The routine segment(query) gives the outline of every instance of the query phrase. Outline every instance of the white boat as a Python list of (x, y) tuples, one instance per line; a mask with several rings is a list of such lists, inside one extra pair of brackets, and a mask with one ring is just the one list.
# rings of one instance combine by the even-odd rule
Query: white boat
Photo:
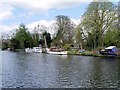
[(49, 54), (53, 54), (60, 55), (67, 55), (67, 51), (52, 51), (48, 48), (46, 48), (46, 52)]
[(26, 48), (25, 51), (27, 53), (32, 53), (34, 50), (31, 48)]
[(42, 48), (40, 47), (34, 47), (32, 48), (26, 48), (25, 51), (27, 53), (42, 53)]
[(10, 51), (10, 48), (7, 48), (8, 51)]
[(33, 47), (33, 51), (36, 53), (42, 53), (42, 48), (40, 47)]

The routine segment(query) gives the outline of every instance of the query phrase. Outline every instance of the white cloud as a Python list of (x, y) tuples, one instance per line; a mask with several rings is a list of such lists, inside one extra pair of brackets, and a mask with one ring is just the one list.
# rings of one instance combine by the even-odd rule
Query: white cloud
[(7, 11), (3, 12), (0, 14), (0, 22), (4, 21), (2, 20), (6, 20), (11, 17), (12, 17), (13, 14), (11, 13), (13, 12)]
[[(70, 1), (58, 0), (49, 0), (51, 1), (45, 0), (1, 0), (0, 3), (0, 22), (4, 21), (5, 20), (12, 18), (10, 17), (19, 17), (23, 16), (21, 17), (28, 15), (28, 14), (31, 15), (39, 11), (41, 11), (47, 13), (48, 11), (49, 10), (54, 8), (56, 9), (60, 9), (64, 8), (73, 7), (80, 4), (80, 1), (79, 3), (74, 0), (75, 1), (71, 0)], [(15, 12), (13, 11), (17, 8), (21, 8), (26, 11), (21, 13), (19, 15), (17, 12), (18, 16), (17, 16), (13, 13)], [(27, 14), (25, 13), (26, 12), (27, 12)]]
[(32, 33), (35, 27), (37, 27), (39, 24), (41, 28), (42, 27), (45, 26), (46, 27), (48, 32), (51, 32), (51, 29), (54, 22), (55, 24), (55, 21), (53, 20), (49, 21), (45, 20), (39, 20), (41, 21), (37, 21), (29, 24), (27, 26), (30, 32)]
[[(35, 11), (44, 11), (46, 12), (48, 10), (53, 9), (51, 8), (59, 9), (71, 7), (77, 6), (78, 5), (82, 3), (80, 2), (90, 2), (94, 0), (67, 0), (69, 1), (61, 0), (48, 0), (50, 1), (46, 0), (1, 0), (0, 3), (0, 22), (1, 22), (8, 19), (12, 17), (22, 17), (26, 15), (27, 18), (28, 15), (32, 15), (34, 12)], [(47, 27), (51, 26), (51, 24), (55, 21), (53, 20), (49, 21), (43, 20), (39, 20), (41, 21), (34, 22), (28, 25), (26, 25), (30, 28), (34, 28), (36, 25), (41, 24), (45, 25)], [(17, 7), (29, 10), (29, 12), (25, 13), (27, 12), (23, 12), (22, 14), (20, 14), (17, 16), (14, 15), (13, 12), (16, 7)], [(4, 26), (0, 26), (0, 30), (1, 29), (7, 32), (7, 29), (8, 31), (11, 30), (12, 27), (10, 26), (2, 25)], [(71, 20), (76, 24), (78, 24), (80, 20), (72, 19)], [(114, 0), (114, 2), (118, 2), (118, 0)], [(0, 32), (4, 32), (2, 31), (0, 31)], [(111, 1), (113, 0), (109, 0)]]
[[(56, 0), (49, 0), (51, 1), (45, 0), (1, 0), (0, 5), (1, 3), (0, 8), (2, 9), (6, 8), (6, 4), (7, 5), (11, 7), (17, 7), (21, 8), (25, 10), (28, 10), (34, 12), (40, 10), (38, 11), (46, 12), (50, 9), (55, 8), (59, 9), (73, 6), (77, 4), (79, 4), (74, 2), (74, 3), (67, 2)], [(9, 10), (9, 7), (7, 11), (11, 12), (12, 13), (10, 9)]]
[(78, 25), (79, 24), (81, 19), (73, 19), (72, 17), (71, 21), (74, 22), (75, 25)]
[[(30, 11), (29, 12), (33, 11), (31, 12), (39, 11), (37, 10), (42, 11), (46, 13), (48, 10), (55, 8), (56, 9), (60, 9), (65, 8), (72, 7), (82, 4), (81, 2), (89, 2), (94, 1), (92, 0), (67, 0), (69, 1), (63, 0), (1, 0), (0, 3), (0, 21), (3, 21), (8, 19), (12, 17), (13, 15), (13, 9), (17, 7), (22, 8), (25, 10), (29, 10), (26, 12)], [(114, 0), (114, 2), (118, 2), (120, 0)], [(101, 0), (93, 0), (95, 1), (99, 1)], [(112, 1), (113, 3), (113, 0), (109, 0)], [(23, 14), (25, 15), (24, 12)]]
[[(35, 22), (34, 22), (27, 25), (26, 26), (30, 32), (33, 32), (34, 28), (38, 26), (38, 25), (42, 26), (42, 25), (46, 27), (47, 28), (49, 28), (46, 30), (52, 34), (54, 33), (53, 29), (55, 21), (56, 20), (49, 20), (51, 21), (44, 20), (40, 20)], [(15, 31), (18, 27), (20, 25), (14, 25), (16, 24), (8, 26), (6, 25), (0, 25), (0, 30), (1, 28), (0, 32), (2, 35), (6, 34), (10, 34), (14, 32), (15, 32)], [(71, 21), (73, 21), (77, 26), (79, 24), (80, 20), (81, 19), (73, 19), (72, 17)]]
[[(14, 6), (18, 6), (22, 8), (23, 6), (23, 8), (34, 9), (42, 9), (40, 10), (44, 9), (59, 8), (71, 7), (72, 6), (77, 5), (82, 2), (86, 2), (99, 1), (99, 2), (102, 1), (108, 1), (106, 0), (67, 0), (69, 1), (65, 0), (1, 0), (1, 3), (10, 5)], [(115, 1), (111, 0), (109, 0), (113, 2), (117, 2), (120, 0), (113, 0)]]
[[(32, 9), (36, 10), (37, 9), (41, 10), (45, 9), (58, 8), (56, 9), (69, 7), (76, 5), (77, 5), (82, 1), (78, 0), (71, 0), (67, 1), (61, 0), (48, 0), (50, 1), (46, 0), (2, 0), (1, 2), (4, 4), (9, 4), (7, 5), (15, 6), (27, 9), (31, 10)], [(88, 0), (90, 1), (92, 0)]]
[(9, 26), (5, 25), (0, 25), (0, 35), (5, 35), (6, 34), (10, 35), (15, 32), (15, 31), (18, 27), (18, 25), (13, 25)]
[(0, 30), (1, 28), (0, 33), (2, 34), (6, 32), (8, 32), (12, 30), (13, 29), (6, 25), (0, 25)]
[[(42, 25), (46, 27), (47, 29), (48, 27), (48, 32), (51, 32), (54, 26), (55, 20), (48, 21), (46, 20), (39, 20), (41, 21), (37, 21), (27, 25), (27, 26), (31, 32), (35, 27), (38, 27), (36, 26), (41, 25), (42, 27)], [(80, 22), (80, 19), (73, 19), (72, 17), (71, 21), (75, 23), (77, 26)]]
[(12, 17), (13, 15), (12, 11), (14, 8), (9, 5), (3, 4), (5, 5), (0, 4), (0, 22), (3, 22), (1, 21), (6, 20)]
[(41, 21), (37, 21), (27, 25), (27, 27), (32, 28), (36, 27), (38, 25), (45, 25), (43, 26), (49, 27), (56, 21), (53, 20), (49, 21), (45, 20), (39, 20)]

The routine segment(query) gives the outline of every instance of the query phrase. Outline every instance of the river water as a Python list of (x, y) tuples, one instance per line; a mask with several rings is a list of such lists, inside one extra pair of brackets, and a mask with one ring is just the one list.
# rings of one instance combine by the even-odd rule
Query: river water
[(21, 52), (16, 52), (2, 51), (2, 62), (0, 63), (2, 67), (2, 71), (0, 74), (0, 75), (2, 78), (2, 88), (96, 88), (117, 88), (118, 86), (118, 80), (120, 75), (119, 75), (118, 71), (120, 60), (115, 58), (107, 58), (91, 57), (87, 56), (61, 55), (56, 55), (37, 53), (29, 53), (29, 54)]

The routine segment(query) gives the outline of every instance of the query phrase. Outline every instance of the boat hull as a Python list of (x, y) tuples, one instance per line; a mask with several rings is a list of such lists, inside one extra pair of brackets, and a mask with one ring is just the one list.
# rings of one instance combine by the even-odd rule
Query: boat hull
[(42, 48), (40, 47), (33, 47), (34, 52), (37, 53), (42, 53)]
[(67, 52), (66, 51), (62, 52), (56, 52), (50, 51), (46, 53), (51, 54), (62, 55), (67, 55)]
[(32, 48), (26, 48), (25, 51), (27, 53), (42, 53), (42, 48), (40, 47), (34, 47)]
[(29, 48), (26, 48), (25, 51), (26, 53), (30, 53), (34, 52), (34, 50)]
[(67, 55), (67, 51), (58, 51), (60, 52), (56, 51), (51, 51), (48, 49), (46, 49), (47, 53), (49, 54), (62, 55)]
[(35, 50), (37, 51), (33, 51), (36, 53), (42, 53), (42, 50)]

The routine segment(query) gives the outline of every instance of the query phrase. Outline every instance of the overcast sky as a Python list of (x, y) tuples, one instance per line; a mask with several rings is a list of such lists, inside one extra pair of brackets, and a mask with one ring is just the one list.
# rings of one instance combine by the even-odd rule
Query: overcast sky
[[(59, 0), (0, 0), (0, 33), (9, 33), (10, 31), (14, 31), (18, 26), (19, 24), (23, 23), (30, 29), (32, 29), (39, 24), (40, 25), (45, 25), (46, 27), (50, 27), (54, 21), (55, 20), (55, 16), (60, 15), (64, 15), (69, 16), (74, 23), (77, 24), (80, 22), (80, 19), (82, 15), (83, 15), (86, 10), (88, 5), (92, 0)], [(113, 2), (117, 2), (120, 0), (109, 0)]]

